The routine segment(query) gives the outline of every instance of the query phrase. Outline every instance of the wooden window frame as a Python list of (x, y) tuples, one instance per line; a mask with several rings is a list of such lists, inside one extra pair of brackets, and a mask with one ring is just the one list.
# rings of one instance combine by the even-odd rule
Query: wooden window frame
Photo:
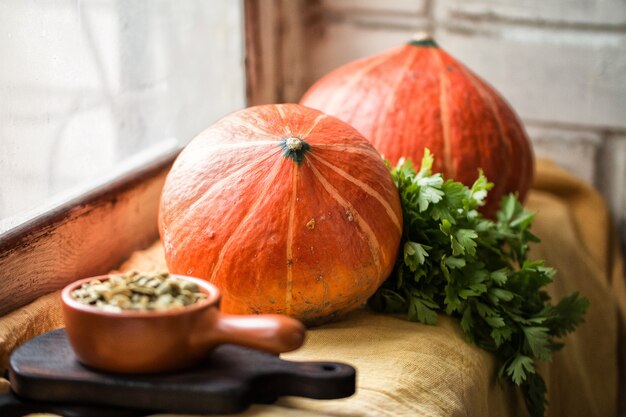
[(311, 46), (307, 41), (311, 32), (319, 21), (321, 10), (320, 0), (244, 0), (245, 25), (247, 97), (249, 106), (270, 103), (298, 102), (306, 87), (306, 74), (307, 56)]

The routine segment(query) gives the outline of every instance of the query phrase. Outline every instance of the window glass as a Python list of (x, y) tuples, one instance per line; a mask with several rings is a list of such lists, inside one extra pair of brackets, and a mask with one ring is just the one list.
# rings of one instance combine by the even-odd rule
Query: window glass
[(77, 1), (3, 0), (0, 4), (0, 231), (4, 231), (27, 217), (29, 212), (112, 172), (128, 161), (139, 161), (163, 150), (184, 144), (219, 117), (245, 105), (243, 7), (241, 0), (103, 0)]

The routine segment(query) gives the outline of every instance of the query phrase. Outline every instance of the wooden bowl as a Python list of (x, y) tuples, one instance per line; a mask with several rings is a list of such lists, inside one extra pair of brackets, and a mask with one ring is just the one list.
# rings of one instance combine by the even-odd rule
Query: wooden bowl
[(207, 295), (206, 299), (186, 307), (161, 311), (136, 311), (108, 312), (94, 306), (86, 305), (75, 300), (70, 293), (84, 284), (95, 279), (106, 280), (108, 276), (98, 276), (79, 280), (65, 287), (61, 295), (67, 335), (70, 343), (80, 362), (88, 366), (101, 370), (124, 373), (152, 373), (176, 370), (192, 366), (204, 357), (216, 346), (226, 343), (236, 344), (274, 353), (287, 352), (299, 348), (304, 341), (305, 329), (301, 322), (286, 316), (276, 315), (253, 315), (241, 316), (224, 314), (219, 311), (220, 291), (213, 285), (200, 279), (172, 274), (177, 279), (193, 281)]

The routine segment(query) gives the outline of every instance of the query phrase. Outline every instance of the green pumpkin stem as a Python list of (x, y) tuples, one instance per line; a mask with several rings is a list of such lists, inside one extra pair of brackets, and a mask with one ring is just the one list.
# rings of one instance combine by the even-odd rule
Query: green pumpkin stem
[(439, 48), (439, 46), (430, 34), (424, 32), (420, 32), (413, 36), (413, 38), (407, 44), (419, 47), (424, 47)]
[(283, 156), (287, 158), (292, 159), (297, 165), (301, 165), (304, 159), (304, 155), (310, 150), (310, 145), (302, 139), (295, 137), (290, 137), (282, 139), (279, 145), (281, 147)]

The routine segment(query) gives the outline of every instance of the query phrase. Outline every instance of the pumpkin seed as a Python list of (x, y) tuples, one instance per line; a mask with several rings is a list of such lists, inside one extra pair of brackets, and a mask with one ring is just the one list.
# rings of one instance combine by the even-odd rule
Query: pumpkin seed
[(94, 306), (109, 312), (120, 312), (124, 310), (147, 311), (159, 311), (187, 306), (201, 301), (207, 298), (206, 294), (202, 292), (197, 284), (170, 276), (168, 272), (148, 273), (142, 273), (135, 271), (131, 271), (124, 274), (109, 274), (107, 280), (93, 280), (84, 284), (79, 288), (73, 291), (71, 295), (78, 302)]

